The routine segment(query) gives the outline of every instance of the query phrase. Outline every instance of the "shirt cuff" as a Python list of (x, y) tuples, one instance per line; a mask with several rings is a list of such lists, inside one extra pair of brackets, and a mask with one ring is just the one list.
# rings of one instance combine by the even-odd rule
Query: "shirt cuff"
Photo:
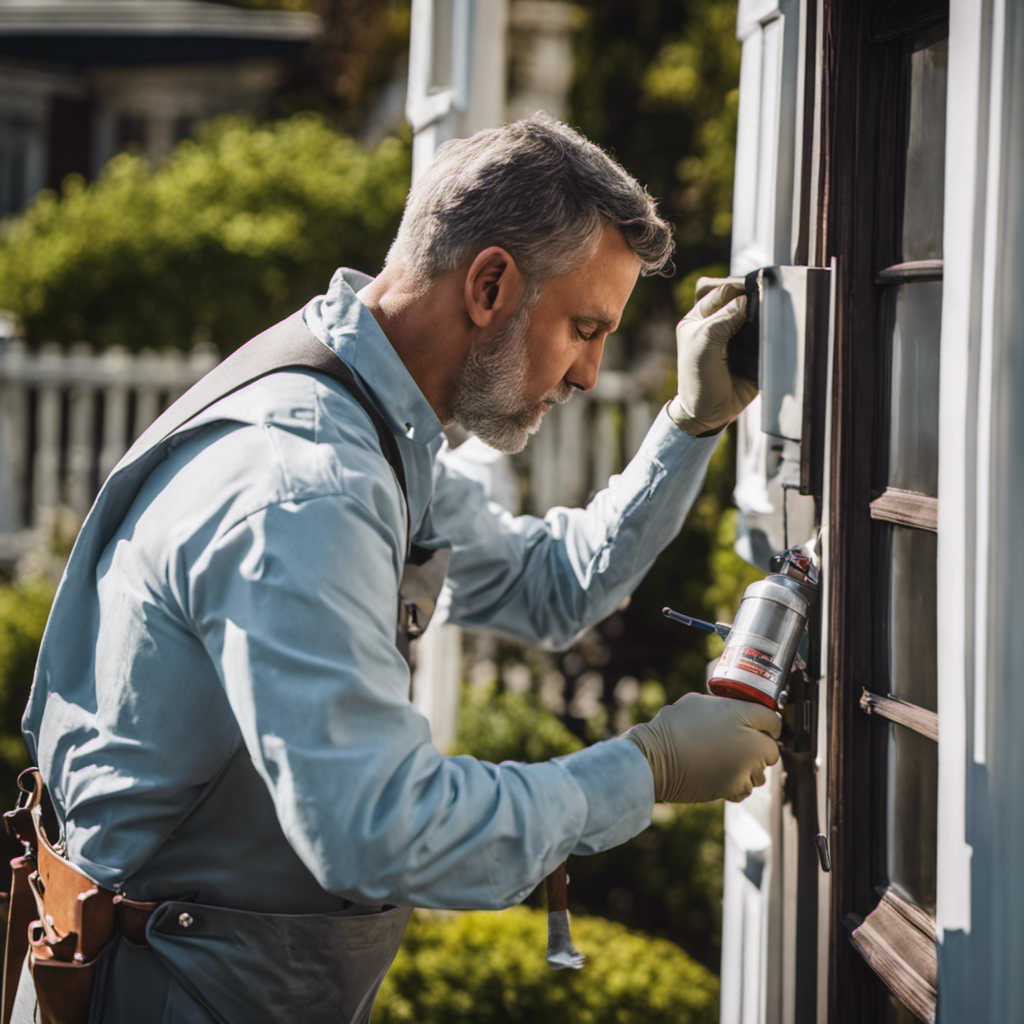
[(650, 825), (654, 802), (653, 776), (645, 756), (631, 740), (620, 737), (595, 744), (583, 750), (557, 759), (579, 785), (587, 801), (587, 815), (582, 834), (572, 853), (585, 855), (597, 853), (627, 841)]
[(645, 438), (640, 450), (659, 459), (663, 463), (667, 461), (673, 463), (685, 461), (692, 453), (696, 455), (709, 455), (717, 447), (722, 431), (703, 437), (689, 434), (673, 420), (669, 411), (669, 402), (659, 412)]

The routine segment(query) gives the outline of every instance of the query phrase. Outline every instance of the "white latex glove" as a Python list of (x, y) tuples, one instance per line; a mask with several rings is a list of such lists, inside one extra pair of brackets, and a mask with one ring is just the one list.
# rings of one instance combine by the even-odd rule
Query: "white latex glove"
[(718, 432), (739, 415), (758, 393), (757, 385), (752, 381), (732, 375), (727, 364), (727, 344), (746, 319), (746, 298), (743, 278), (730, 278), (723, 281), (702, 278), (698, 281), (694, 308), (677, 325), (678, 395), (669, 403), (668, 414), (681, 429), (694, 436), (706, 436)]
[(648, 759), (654, 779), (655, 800), (659, 802), (703, 802), (723, 798), (738, 802), (750, 795), (755, 787), (765, 783), (765, 768), (778, 762), (779, 750), (776, 741), (781, 732), (781, 717), (761, 704), (690, 692), (674, 704), (663, 707), (651, 722), (638, 724), (623, 734), (638, 745)]

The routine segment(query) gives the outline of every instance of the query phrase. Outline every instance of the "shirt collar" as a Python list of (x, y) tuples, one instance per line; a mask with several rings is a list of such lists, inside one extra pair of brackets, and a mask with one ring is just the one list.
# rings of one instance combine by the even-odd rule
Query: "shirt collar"
[(395, 432), (421, 444), (428, 444), (442, 434), (442, 424), (370, 311), (356, 295), (356, 291), (371, 283), (372, 277), (343, 267), (334, 273), (326, 294), (313, 299), (307, 306), (304, 313), (307, 326), (356, 372), (371, 394), (380, 411)]

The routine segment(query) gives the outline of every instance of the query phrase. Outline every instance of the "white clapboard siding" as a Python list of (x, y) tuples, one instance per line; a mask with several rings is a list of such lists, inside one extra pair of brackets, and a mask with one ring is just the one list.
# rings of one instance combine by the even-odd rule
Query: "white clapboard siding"
[(755, 808), (731, 804), (725, 806), (725, 850), (723, 874), (722, 977), (730, 980), (721, 990), (720, 1019), (735, 1024), (761, 1024), (774, 1017), (768, 1010), (767, 978), (770, 914), (769, 897), (775, 874), (772, 855), (773, 842), (763, 819), (770, 815), (764, 795), (760, 792), (749, 800)]

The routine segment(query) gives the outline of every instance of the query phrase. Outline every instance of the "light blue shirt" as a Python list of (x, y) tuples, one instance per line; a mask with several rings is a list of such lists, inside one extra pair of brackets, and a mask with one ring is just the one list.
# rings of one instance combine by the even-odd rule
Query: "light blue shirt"
[[(68, 856), (97, 881), (143, 900), (199, 893), (200, 900), (241, 909), (302, 913), (339, 909), (346, 900), (436, 907), (499, 908), (520, 901), (570, 852), (592, 853), (622, 842), (649, 825), (653, 799), (651, 771), (637, 746), (620, 737), (541, 765), (497, 764), (439, 754), (423, 716), (409, 703), (409, 670), (395, 645), (395, 612), (406, 543), (405, 501), (366, 413), (340, 385), (309, 372), (283, 371), (261, 379), (216, 404), (172, 438), (122, 518), (94, 508), (71, 556), (47, 629), (23, 729), (66, 826)], [(416, 542), (428, 547), (451, 545), (449, 620), (558, 649), (615, 609), (675, 534), (700, 488), (716, 439), (691, 439), (661, 412), (634, 460), (583, 510), (554, 509), (543, 518), (513, 517), (487, 501), (482, 488), (446, 463), (441, 424), (355, 290), (370, 280), (346, 270), (304, 312), (309, 328), (360, 375), (397, 436), (407, 475), (409, 512)]]

